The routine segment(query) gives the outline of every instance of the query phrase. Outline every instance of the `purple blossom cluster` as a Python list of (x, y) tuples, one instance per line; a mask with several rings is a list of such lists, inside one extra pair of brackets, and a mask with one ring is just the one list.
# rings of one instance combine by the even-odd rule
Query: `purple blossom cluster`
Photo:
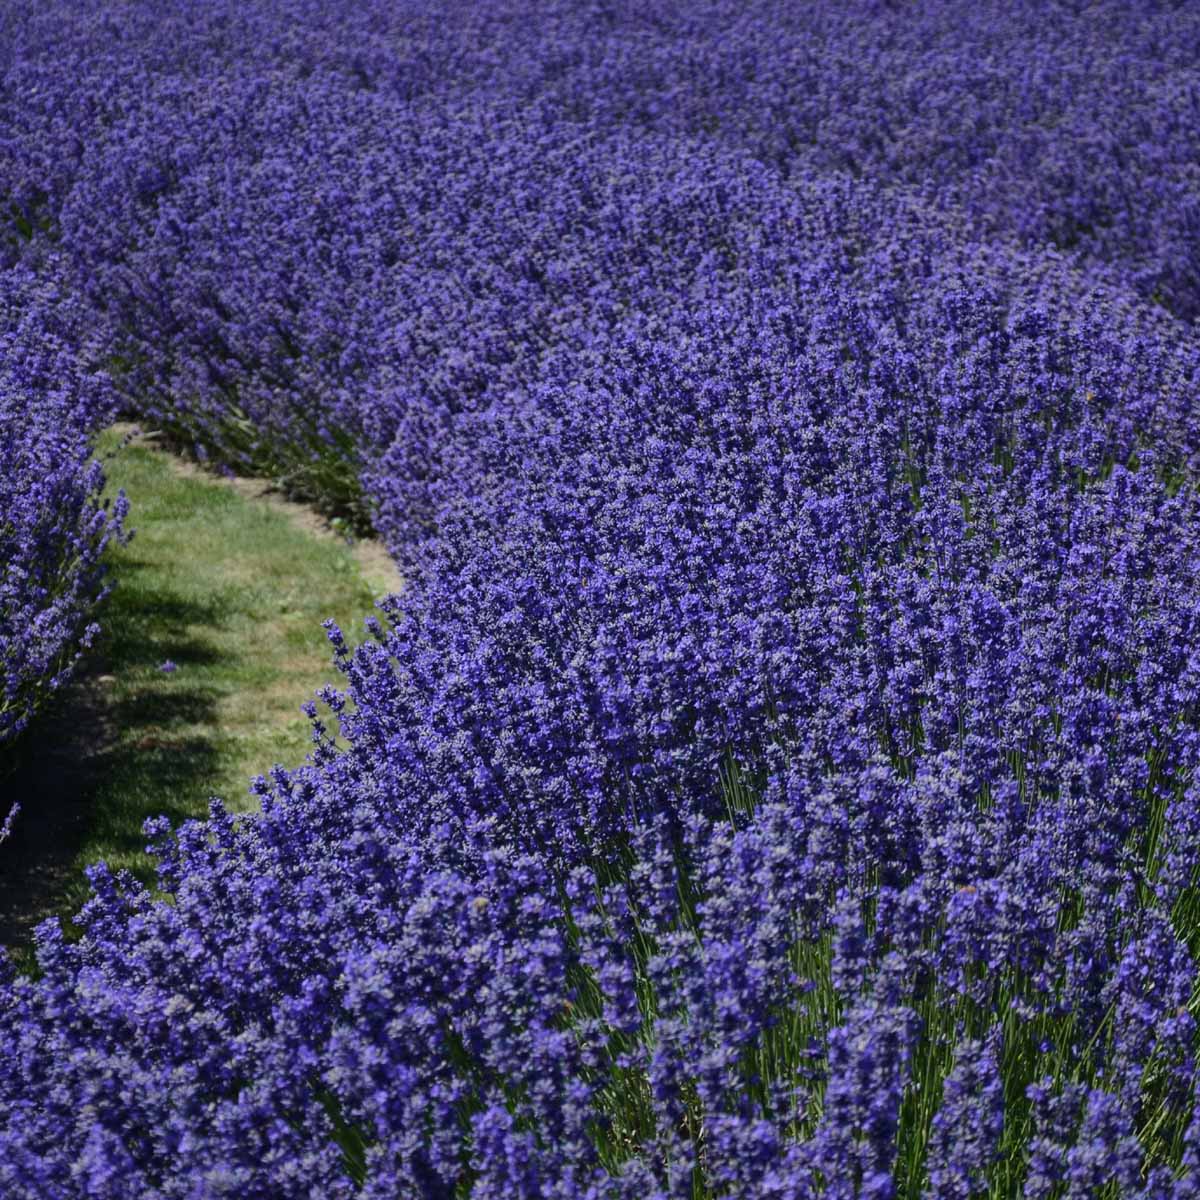
[(106, 379), (85, 375), (75, 349), (79, 339), (71, 303), (28, 271), (17, 267), (0, 271), (0, 756), (24, 732), (35, 713), (70, 677), (73, 668), (99, 631), (94, 612), (105, 593), (103, 551), (110, 538), (120, 535), (127, 504), (122, 496), (110, 510), (101, 504), (102, 470), (91, 458), (89, 437), (111, 403)]
[(204, 6), (125, 2), (82, 12), (75, 0), (8, 15), (8, 64), (0, 91), (0, 196), (8, 196), (13, 243), (44, 229), (70, 250), (77, 286), (103, 314), (123, 390), (134, 408), (174, 432), (181, 446), (275, 475), (296, 492), (370, 522), (377, 501), (359, 477), (397, 440), (419, 461), (452, 414), (535, 379), (546, 351), (565, 346), (577, 353), (621, 320), (714, 275), (742, 228), (700, 239), (687, 205), (721, 205), (725, 183), (766, 176), (773, 192), (855, 183), (852, 207), (870, 209), (870, 229), (915, 206), (957, 231), (1065, 253), (1082, 268), (1190, 317), (1200, 311), (1200, 233), (1195, 164), (1200, 153), (1200, 20), (1192, 6), (922, 3), (916, 12), (879, 3), (585, 4), (546, 0), (496, 5), (323, 5), (272, 1)]
[(12, 15), (0, 89), (0, 190), (12, 207), (11, 255), (91, 308), (76, 337), (138, 413), (216, 461), (271, 470), (295, 491), (376, 526), (407, 577), (356, 651), (330, 626), (342, 686), (322, 693), (309, 763), (256, 781), (262, 814), (151, 828), (160, 896), (96, 866), (76, 937), (40, 927), (37, 980), (8, 972), (0, 985), (0, 1192), (19, 1197), (841, 1197), (1112, 1196), (1178, 1200), (1200, 1194), (1196, 953), (1200, 950), (1200, 381), (1197, 135), (1199, 11), (1192, 5), (503, 3), (498, 5), (120, 4), (84, 14), (67, 1)]

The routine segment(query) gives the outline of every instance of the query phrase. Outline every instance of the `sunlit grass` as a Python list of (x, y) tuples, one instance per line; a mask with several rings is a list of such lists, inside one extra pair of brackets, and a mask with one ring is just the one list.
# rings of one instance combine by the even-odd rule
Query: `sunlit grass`
[[(153, 883), (153, 864), (144, 851), (143, 821), (164, 813), (174, 822), (206, 815), (210, 796), (219, 795), (235, 812), (253, 807), (248, 781), (276, 764), (299, 766), (310, 748), (310, 726), (299, 707), (318, 687), (338, 680), (322, 621), (333, 617), (352, 639), (377, 598), (348, 544), (301, 527), (284, 511), (193, 470), (184, 472), (170, 455), (111, 430), (100, 435), (96, 453), (104, 461), (110, 494), (124, 488), (130, 500), (133, 541), (110, 552), (113, 594), (102, 616), (105, 634), (97, 652), (92, 688), (98, 737), (106, 736), (88, 798), (81, 843), (51, 910), (66, 916), (86, 898), (85, 867), (99, 859)], [(38, 754), (37, 730), (32, 731), (28, 754)]]

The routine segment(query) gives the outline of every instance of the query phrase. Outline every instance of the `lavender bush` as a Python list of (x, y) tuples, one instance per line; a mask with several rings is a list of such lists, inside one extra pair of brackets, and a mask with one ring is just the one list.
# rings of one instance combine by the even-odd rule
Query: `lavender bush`
[(122, 496), (110, 510), (100, 504), (103, 470), (90, 457), (89, 436), (111, 403), (104, 380), (83, 375), (73, 348), (76, 338), (69, 304), (26, 270), (0, 271), (0, 723), (0, 756), (14, 742), (47, 699), (61, 688), (98, 631), (93, 612), (105, 593), (102, 553), (109, 539), (120, 534), (127, 504)]
[(1196, 186), (1199, 25), (1193, 7), (937, 4), (892, 13), (887, 6), (532, 4), (451, 7), (435, 17), (409, 5), (108, 5), (93, 14), (67, 0), (9, 19), (9, 65), (1, 92), (0, 196), (8, 196), (11, 245), (49, 241), (69, 248), (77, 283), (102, 314), (129, 403), (175, 433), (179, 445), (277, 476), (296, 492), (369, 521), (376, 501), (359, 477), (398, 436), (420, 458), (430, 427), (477, 403), (479, 391), (526, 385), (547, 349), (603, 336), (616, 316), (673, 296), (721, 267), (683, 252), (722, 254), (741, 232), (712, 224), (713, 239), (667, 243), (682, 203), (721, 204), (719, 180), (765, 174), (775, 192), (857, 179), (859, 194), (883, 189), (873, 223), (915, 206), (960, 231), (1065, 252), (1083, 268), (1191, 317), (1199, 310)]
[(1200, 458), (1195, 6), (625, 4), (373, 5), (113, 5), (86, 15), (66, 2), (12, 16), (1, 94), (0, 193), (9, 199), (8, 255), (89, 305), (77, 339), (135, 409), (201, 456), (273, 473), (295, 491), (377, 528), (409, 581), (354, 652), (329, 628), (344, 683), (314, 702), (311, 761), (256, 781), (262, 815), (147, 830), (161, 861), (158, 896), (98, 865), (75, 938), (41, 927), (38, 980), (7, 974), (0, 989), (0, 1177), (7, 1195), (47, 1197), (1191, 1197), (1200, 1191), (1200, 1113), (1196, 1101), (1200, 710)]

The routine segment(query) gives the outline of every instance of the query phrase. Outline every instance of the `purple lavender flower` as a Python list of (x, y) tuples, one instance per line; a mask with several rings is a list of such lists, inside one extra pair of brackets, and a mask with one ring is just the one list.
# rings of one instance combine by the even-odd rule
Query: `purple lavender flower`
[(993, 1031), (987, 1042), (965, 1040), (956, 1051), (954, 1065), (944, 1083), (941, 1104), (933, 1119), (927, 1168), (931, 1193), (951, 1200), (966, 1200), (988, 1192), (988, 1171), (997, 1157), (1004, 1121), (1004, 1095), (1000, 1067), (998, 1031)]
[(98, 499), (105, 480), (99, 464), (91, 460), (89, 435), (111, 410), (111, 394), (101, 380), (90, 377), (72, 343), (78, 307), (52, 283), (21, 267), (0, 268), (0, 752), (27, 730), (34, 717), (65, 684), (100, 630), (94, 615), (107, 592), (103, 552), (110, 538), (120, 536), (127, 507), (123, 494), (109, 511)]
[(124, 514), (97, 512), (87, 434), (119, 404), (219, 470), (264, 472), (339, 520), (375, 527), (406, 575), (361, 648), (329, 628), (342, 684), (308, 703), (314, 746), (305, 766), (255, 781), (261, 814), (148, 826), (166, 902), (97, 866), (75, 939), (41, 928), (38, 981), (0, 972), (0, 1192), (20, 1196), (273, 1195), (772, 1196), (1191, 1194), (1197, 1160), (1195, 985), (1200, 665), (1199, 183), (1200, 10), (1191, 5), (881, 4), (449, 4), (432, 17), (412, 5), (165, 4), (97, 9), (59, 0), (0, 15), (0, 21), (0, 743), (24, 729), (93, 635), (103, 545)]

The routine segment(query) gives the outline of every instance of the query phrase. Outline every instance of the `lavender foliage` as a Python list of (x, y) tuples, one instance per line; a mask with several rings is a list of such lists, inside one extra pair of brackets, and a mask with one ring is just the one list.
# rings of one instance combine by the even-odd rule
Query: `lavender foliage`
[(41, 927), (38, 980), (7, 974), (0, 989), (0, 1190), (15, 1196), (176, 1197), (1190, 1196), (1197, 1185), (1197, 761), (1200, 754), (1200, 382), (1197, 135), (1199, 12), (1193, 5), (504, 3), (494, 5), (112, 4), (97, 12), (61, 1), (2, 17), (0, 185), (11, 262), (79, 299), (78, 353), (106, 369), (124, 403), (201, 457), (272, 472), (294, 491), (379, 529), (408, 580), (355, 652), (330, 628), (343, 689), (325, 692), (308, 764), (258, 781), (262, 815), (151, 829), (165, 899), (97, 866), (75, 938)]
[(101, 504), (102, 470), (90, 457), (89, 435), (112, 406), (105, 379), (84, 374), (75, 348), (79, 334), (71, 302), (25, 269), (0, 270), (0, 755), (26, 730), (33, 717), (63, 685), (98, 632), (95, 612), (106, 591), (102, 553), (110, 538), (120, 536), (127, 505), (122, 496), (110, 510)]

